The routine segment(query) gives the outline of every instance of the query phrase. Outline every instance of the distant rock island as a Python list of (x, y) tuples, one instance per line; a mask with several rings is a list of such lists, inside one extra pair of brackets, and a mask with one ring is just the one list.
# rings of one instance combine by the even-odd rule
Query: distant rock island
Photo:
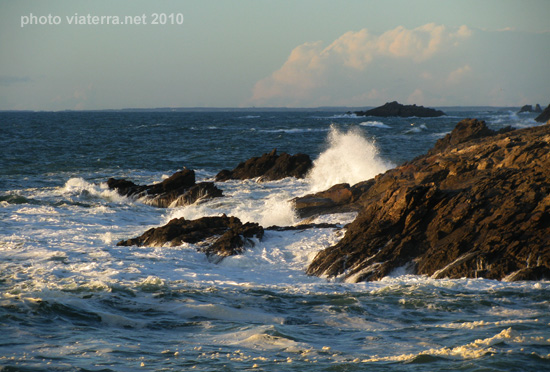
[(358, 116), (366, 116), (389, 117), (437, 117), (447, 115), (443, 112), (435, 109), (415, 105), (403, 105), (395, 101), (386, 103), (382, 106), (366, 111), (357, 111), (354, 113)]

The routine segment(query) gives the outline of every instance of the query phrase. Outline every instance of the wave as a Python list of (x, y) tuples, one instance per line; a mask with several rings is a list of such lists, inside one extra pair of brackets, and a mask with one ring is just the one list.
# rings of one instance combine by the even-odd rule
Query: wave
[(329, 129), (327, 128), (292, 128), (284, 129), (286, 128), (283, 128), (279, 129), (272, 129), (260, 130), (260, 132), (269, 133), (297, 133), (316, 132), (322, 132), (329, 131)]
[(407, 134), (420, 133), (423, 131), (428, 129), (426, 125), (425, 124), (421, 124), (417, 126), (415, 123), (411, 123), (411, 128), (405, 131), (404, 133)]
[(359, 125), (369, 127), (374, 127), (379, 128), (390, 129), (391, 127), (387, 125), (382, 122), (378, 121), (367, 121), (359, 124)]
[(330, 116), (315, 116), (312, 118), (319, 119), (360, 119), (364, 117), (360, 116), (355, 115), (357, 114), (352, 113), (348, 113), (344, 114), (337, 114)]
[(307, 177), (312, 192), (324, 190), (334, 185), (341, 183), (346, 183), (353, 184), (370, 179), (377, 175), (395, 166), (390, 162), (380, 158), (379, 151), (374, 142), (365, 138), (360, 130), (352, 128), (346, 132), (342, 132), (332, 125), (328, 137), (328, 148), (314, 161), (314, 165)]
[(106, 184), (102, 184), (98, 185), (90, 183), (82, 178), (70, 178), (58, 192), (65, 196), (75, 196), (93, 198), (98, 198), (120, 203), (127, 203), (130, 199), (119, 194), (115, 191), (108, 188)]
[(241, 116), (237, 118), (239, 119), (252, 119), (259, 118), (262, 116), (258, 115), (244, 115), (246, 116)]

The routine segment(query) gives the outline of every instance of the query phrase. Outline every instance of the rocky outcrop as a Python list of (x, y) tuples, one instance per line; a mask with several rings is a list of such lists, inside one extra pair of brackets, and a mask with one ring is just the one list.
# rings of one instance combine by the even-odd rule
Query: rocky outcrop
[(364, 111), (358, 111), (354, 113), (358, 116), (366, 116), (389, 117), (436, 117), (443, 116), (446, 114), (439, 110), (428, 108), (422, 106), (412, 105), (402, 105), (395, 101), (386, 103), (382, 106), (370, 110)]
[(152, 246), (156, 247), (169, 246), (178, 246), (184, 243), (201, 243), (199, 250), (205, 253), (213, 262), (219, 262), (225, 257), (242, 253), (246, 246), (253, 245), (251, 238), (262, 239), (264, 232), (263, 228), (255, 223), (243, 223), (237, 218), (224, 215), (219, 217), (205, 217), (195, 220), (187, 220), (183, 218), (173, 219), (163, 226), (149, 229), (139, 237), (118, 242), (116, 246)]
[(518, 114), (525, 113), (541, 113), (542, 111), (542, 109), (539, 104), (536, 104), (535, 108), (534, 109), (532, 105), (526, 105), (522, 106), (520, 110), (519, 109)]
[(361, 208), (357, 218), (348, 227), (344, 238), (334, 246), (319, 252), (306, 271), (311, 275), (337, 277), (353, 282), (380, 279), (399, 269), (415, 274), (427, 275), (436, 278), (483, 277), (493, 279), (516, 280), (550, 278), (550, 145), (550, 125), (500, 133), (489, 130), (482, 121), (464, 120), (448, 135), (439, 141), (429, 153), (377, 176), (354, 203)]
[(270, 181), (282, 179), (288, 177), (303, 178), (312, 167), (312, 162), (309, 156), (304, 154), (289, 155), (288, 153), (281, 153), (279, 156), (275, 148), (271, 153), (266, 153), (259, 157), (254, 157), (246, 161), (241, 163), (234, 170), (223, 170), (216, 175), (215, 180), (219, 182), (234, 179), (240, 180), (257, 178), (261, 181)]
[(110, 178), (107, 182), (107, 186), (111, 189), (115, 190), (121, 195), (133, 198), (138, 199), (146, 204), (165, 208), (170, 206), (175, 207), (185, 205), (192, 204), (200, 200), (223, 196), (222, 191), (215, 186), (213, 182), (207, 182), (195, 183), (195, 173), (193, 170), (185, 169), (174, 174), (160, 183), (149, 185), (137, 185), (130, 181), (123, 179), (118, 179)]
[(542, 112), (540, 115), (535, 118), (535, 121), (543, 123), (548, 122), (550, 119), (550, 103)]
[(374, 182), (374, 180), (368, 180), (352, 186), (346, 183), (336, 185), (325, 191), (307, 195), (293, 199), (294, 207), (297, 213), (300, 218), (305, 218), (317, 215), (338, 213), (357, 212), (360, 210), (360, 205), (357, 203), (361, 195), (363, 195)]

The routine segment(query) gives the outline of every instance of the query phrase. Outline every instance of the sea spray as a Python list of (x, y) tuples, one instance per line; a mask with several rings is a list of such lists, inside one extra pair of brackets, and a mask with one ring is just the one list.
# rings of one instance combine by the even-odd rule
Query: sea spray
[(276, 225), (283, 226), (294, 225), (298, 220), (291, 200), (307, 192), (307, 182), (290, 177), (282, 180), (267, 182), (255, 182), (251, 180), (236, 180), (220, 183), (219, 187), (223, 189), (225, 197), (176, 208), (169, 209), (165, 217), (165, 223), (174, 218), (183, 217), (187, 219), (195, 219), (207, 216), (218, 216), (224, 214), (237, 217), (243, 222), (255, 222), (265, 227)]
[(312, 192), (324, 190), (336, 184), (343, 183), (355, 184), (355, 183), (372, 178), (378, 174), (385, 171), (393, 166), (390, 162), (386, 161), (380, 157), (378, 149), (372, 140), (365, 138), (359, 129), (353, 128), (345, 132), (339, 130), (334, 126), (332, 126), (328, 136), (328, 148), (314, 161), (314, 165), (307, 177)]

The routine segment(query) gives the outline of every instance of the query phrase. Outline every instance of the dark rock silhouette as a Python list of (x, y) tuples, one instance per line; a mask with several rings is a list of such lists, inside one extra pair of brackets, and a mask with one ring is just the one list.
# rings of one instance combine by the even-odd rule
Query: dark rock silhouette
[(257, 178), (261, 181), (270, 181), (282, 179), (288, 177), (303, 178), (312, 167), (312, 162), (309, 156), (304, 154), (289, 155), (288, 153), (281, 153), (279, 156), (275, 148), (270, 154), (266, 153), (259, 157), (253, 157), (244, 162), (240, 163), (234, 170), (223, 170), (216, 175), (215, 180), (219, 182), (226, 181), (232, 179), (240, 179), (240, 180)]
[(520, 110), (519, 109), (518, 114), (525, 113), (541, 113), (542, 111), (542, 109), (539, 104), (536, 104), (535, 108), (534, 109), (532, 105), (526, 105), (522, 106)]
[(354, 113), (358, 116), (367, 116), (390, 117), (436, 117), (443, 116), (446, 114), (439, 110), (428, 108), (422, 106), (412, 105), (402, 105), (395, 101), (386, 103), (382, 106), (370, 110), (364, 111), (358, 111)]
[(544, 123), (549, 121), (550, 119), (550, 103), (542, 112), (540, 115), (535, 118), (535, 121)]
[[(205, 217), (195, 220), (187, 220), (183, 218), (174, 219), (170, 221), (165, 225), (157, 228), (151, 228), (139, 237), (118, 242), (116, 246), (153, 246), (157, 247), (168, 246), (178, 246), (184, 243), (203, 243), (200, 249), (203, 252), (214, 262), (219, 262), (225, 257), (241, 253), (245, 250), (246, 246), (252, 246), (252, 238), (262, 239), (264, 231), (261, 226), (255, 223), (242, 223), (237, 217), (228, 217), (224, 215), (219, 217)], [(208, 240), (216, 239), (209, 244)]]
[[(483, 122), (468, 119), (459, 123), (453, 132), (438, 141), (430, 152), (376, 177), (359, 197), (353, 197), (354, 207), (360, 209), (358, 216), (348, 227), (344, 238), (335, 245), (319, 252), (307, 270), (307, 274), (342, 278), (353, 282), (380, 279), (397, 270), (439, 278), (482, 277), (492, 279), (517, 280), (550, 278), (550, 125), (518, 130), (506, 130), (501, 133), (490, 130)], [(343, 200), (349, 200), (342, 191)]]
[(193, 170), (185, 169), (174, 174), (160, 183), (149, 185), (137, 185), (130, 181), (123, 179), (116, 179), (112, 178), (108, 179), (107, 184), (110, 189), (116, 190), (119, 194), (140, 200), (146, 204), (152, 205), (158, 207), (180, 206), (185, 205), (192, 204), (200, 200), (216, 197), (221, 197), (224, 193), (211, 182), (207, 182), (195, 183), (195, 173)]

